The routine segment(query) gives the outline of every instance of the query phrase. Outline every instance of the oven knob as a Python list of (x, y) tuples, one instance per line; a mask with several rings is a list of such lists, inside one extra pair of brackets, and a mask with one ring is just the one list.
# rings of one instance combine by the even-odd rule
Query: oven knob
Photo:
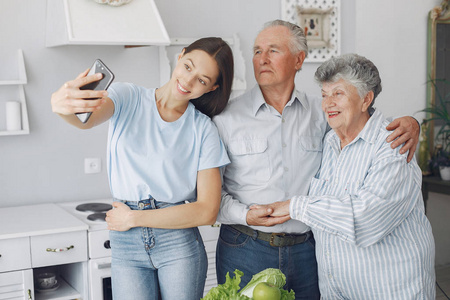
[(104, 242), (104, 247), (107, 249), (111, 249), (110, 242), (110, 240), (108, 240)]

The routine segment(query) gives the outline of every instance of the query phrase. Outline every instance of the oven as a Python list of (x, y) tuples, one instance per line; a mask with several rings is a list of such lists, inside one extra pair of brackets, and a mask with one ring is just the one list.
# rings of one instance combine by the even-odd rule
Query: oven
[(89, 296), (89, 300), (112, 300), (111, 277), (111, 253), (109, 237), (109, 231), (105, 219), (107, 211), (112, 208), (112, 199), (101, 199), (88, 201), (60, 203), (59, 205), (64, 209), (84, 222), (89, 225), (88, 234), (88, 253), (89, 259), (87, 265), (88, 270)]

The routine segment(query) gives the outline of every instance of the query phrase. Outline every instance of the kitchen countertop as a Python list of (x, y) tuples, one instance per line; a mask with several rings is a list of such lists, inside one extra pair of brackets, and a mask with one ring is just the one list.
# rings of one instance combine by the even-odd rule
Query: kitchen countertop
[(30, 205), (15, 207), (0, 208), (0, 240), (5, 239), (60, 233), (77, 231), (82, 230), (88, 230), (88, 225), (75, 217), (57, 205), (52, 203), (46, 204)]

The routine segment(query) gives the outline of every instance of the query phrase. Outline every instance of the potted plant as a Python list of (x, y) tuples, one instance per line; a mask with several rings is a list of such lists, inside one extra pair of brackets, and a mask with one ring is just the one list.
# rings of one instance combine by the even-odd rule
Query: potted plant
[(450, 153), (447, 152), (443, 150), (443, 146), (441, 144), (437, 144), (435, 148), (435, 153), (431, 159), (430, 161), (431, 167), (434, 172), (439, 174), (441, 176), (442, 180), (450, 180)]
[(445, 79), (435, 79), (428, 82), (433, 85), (436, 93), (437, 104), (435, 104), (420, 111), (429, 113), (429, 118), (424, 119), (424, 125), (431, 121), (434, 121), (439, 129), (435, 136), (435, 148), (431, 157), (429, 165), (434, 174), (440, 173), (442, 180), (450, 180), (450, 106), (450, 93), (443, 96), (437, 87), (436, 83), (440, 83), (443, 85), (450, 85), (449, 81)]

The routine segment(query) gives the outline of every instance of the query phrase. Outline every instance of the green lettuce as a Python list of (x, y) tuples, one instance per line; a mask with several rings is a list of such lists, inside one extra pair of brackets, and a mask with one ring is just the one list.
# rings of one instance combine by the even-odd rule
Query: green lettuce
[(281, 295), (281, 300), (295, 300), (295, 292), (291, 289), (288, 293), (288, 291), (281, 288), (280, 287)]
[(261, 282), (268, 282), (278, 287), (281, 292), (281, 300), (295, 300), (295, 294), (293, 290), (287, 291), (282, 288), (286, 283), (286, 277), (279, 269), (269, 268), (254, 275), (249, 283), (239, 292), (242, 275), (243, 277), (243, 272), (237, 269), (234, 271), (235, 277), (231, 278), (227, 272), (226, 277), (226, 282), (211, 289), (201, 300), (251, 300), (253, 296), (253, 291), (257, 284)]
[[(268, 268), (254, 275), (250, 281), (239, 293), (248, 297), (253, 297), (253, 291), (257, 284), (261, 282), (265, 282), (270, 283), (279, 288), (282, 289), (286, 282), (286, 278), (284, 274), (278, 269), (272, 268)], [(295, 295), (294, 298), (295, 300)]]
[(227, 272), (226, 277), (226, 281), (225, 283), (212, 288), (202, 300), (250, 300), (248, 296), (240, 295), (239, 293), (241, 278), (243, 275), (242, 271), (236, 269), (234, 272), (235, 276), (234, 278), (231, 278)]

